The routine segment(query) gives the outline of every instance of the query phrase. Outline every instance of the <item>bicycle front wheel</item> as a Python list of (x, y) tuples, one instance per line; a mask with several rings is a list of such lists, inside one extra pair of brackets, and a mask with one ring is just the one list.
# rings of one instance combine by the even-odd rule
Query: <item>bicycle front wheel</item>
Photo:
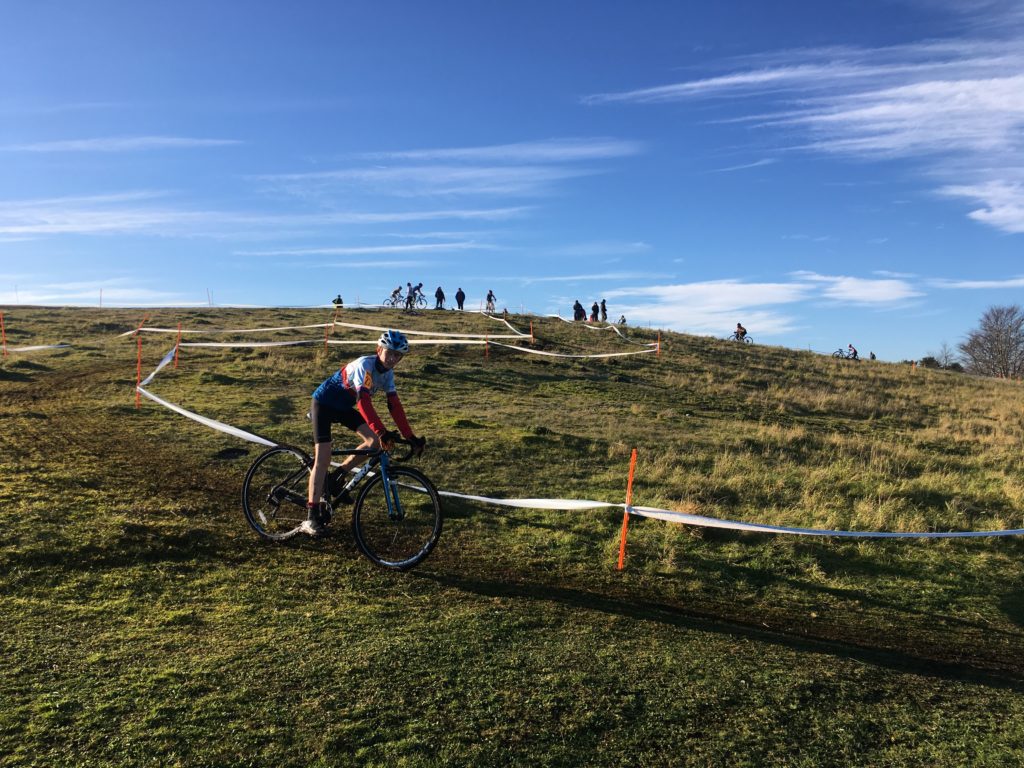
[(393, 467), (388, 469), (388, 481), (387, 494), (382, 477), (379, 473), (362, 488), (354, 506), (352, 524), (355, 541), (362, 553), (378, 566), (394, 570), (405, 571), (422, 562), (434, 548), (440, 536), (443, 519), (439, 496), (431, 481), (419, 471), (409, 467)]
[(283, 540), (294, 536), (307, 515), (306, 506), (310, 468), (313, 460), (301, 450), (285, 446), (278, 446), (267, 451), (256, 459), (246, 475), (242, 492), (243, 508), (247, 522), (260, 536), (272, 540)]

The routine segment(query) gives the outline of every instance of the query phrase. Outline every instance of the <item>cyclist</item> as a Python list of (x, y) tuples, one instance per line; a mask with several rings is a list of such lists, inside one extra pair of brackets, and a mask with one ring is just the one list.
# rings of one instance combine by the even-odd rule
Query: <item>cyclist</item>
[[(426, 439), (415, 436), (410, 426), (395, 387), (393, 369), (409, 350), (408, 340), (404, 334), (396, 330), (387, 330), (379, 337), (376, 354), (359, 357), (337, 371), (321, 383), (313, 393), (310, 412), (314, 442), (314, 464), (310, 475), (307, 500), (307, 519), (299, 529), (312, 536), (321, 536), (330, 518), (330, 510), (321, 500), (326, 475), (331, 462), (332, 438), (331, 423), (340, 423), (358, 434), (362, 439), (359, 449), (391, 449), (398, 434), (387, 429), (372, 404), (372, 395), (381, 390), (385, 391), (390, 414), (402, 436), (412, 443), (414, 454), (421, 455)], [(346, 471), (363, 457), (358, 455), (346, 456), (340, 466)]]
[(848, 344), (848, 358), (855, 360), (859, 359), (858, 357), (858, 353), (856, 349), (852, 344)]
[(747, 334), (747, 330), (742, 324), (738, 322), (736, 328), (735, 335), (738, 340), (743, 340)]
[(492, 290), (489, 290), (486, 299), (486, 310), (488, 313), (492, 313), (495, 311), (495, 307), (496, 297)]
[(391, 292), (391, 299), (392, 303), (396, 305), (402, 301), (402, 286), (400, 285)]

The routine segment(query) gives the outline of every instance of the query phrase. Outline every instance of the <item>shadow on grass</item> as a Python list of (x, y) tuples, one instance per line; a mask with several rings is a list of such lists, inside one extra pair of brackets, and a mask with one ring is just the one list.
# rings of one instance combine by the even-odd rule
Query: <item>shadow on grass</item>
[(737, 619), (699, 610), (645, 600), (600, 594), (586, 589), (546, 584), (476, 578), (452, 573), (416, 571), (412, 575), (441, 585), (492, 598), (517, 598), (556, 603), (575, 608), (644, 621), (652, 621), (686, 630), (705, 632), (769, 643), (800, 652), (825, 654), (898, 671), (949, 680), (977, 683), (1024, 693), (1024, 669), (1005, 659), (994, 660), (990, 666), (943, 658), (950, 655), (959, 660), (964, 655), (948, 647), (941, 636), (924, 648), (906, 649), (868, 645), (868, 638), (812, 636), (807, 625), (784, 629), (772, 629), (745, 623)]

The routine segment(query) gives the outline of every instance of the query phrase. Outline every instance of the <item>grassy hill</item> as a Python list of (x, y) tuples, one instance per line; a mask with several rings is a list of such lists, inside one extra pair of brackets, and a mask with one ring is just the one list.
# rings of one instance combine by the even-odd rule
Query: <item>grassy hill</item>
[[(1013, 539), (875, 541), (758, 535), (633, 520), (625, 572), (616, 571), (621, 511), (551, 512), (447, 500), (445, 531), (432, 557), (410, 574), (381, 573), (359, 556), (343, 521), (330, 539), (269, 546), (248, 530), (239, 507), (243, 472), (263, 448), (208, 429), (144, 399), (135, 409), (136, 340), (116, 335), (139, 325), (141, 310), (5, 308), (9, 345), (70, 343), (70, 349), (11, 354), (0, 367), (0, 765), (567, 765), (1016, 766), (1024, 762), (1024, 541)], [(497, 347), (415, 347), (396, 373), (411, 424), (430, 441), (420, 466), (442, 490), (486, 496), (623, 500), (631, 449), (639, 449), (633, 503), (749, 522), (860, 530), (980, 530), (1024, 527), (1024, 385), (666, 333), (661, 354), (599, 359), (549, 359)], [(371, 348), (316, 345), (265, 349), (188, 349), (152, 382), (151, 391), (188, 409), (284, 442), (309, 446), (309, 393), (334, 367)], [(210, 330), (310, 324), (331, 320), (329, 310), (155, 310), (146, 325)], [(477, 315), (347, 311), (340, 321), (446, 332), (504, 333), (503, 325)], [(611, 333), (533, 317), (537, 349), (576, 354), (641, 350)], [(316, 339), (321, 329), (187, 337), (211, 341)], [(174, 337), (142, 333), (145, 376), (174, 343)], [(370, 339), (374, 332), (337, 327), (332, 339)], [(632, 341), (649, 343), (657, 333), (628, 328)]]

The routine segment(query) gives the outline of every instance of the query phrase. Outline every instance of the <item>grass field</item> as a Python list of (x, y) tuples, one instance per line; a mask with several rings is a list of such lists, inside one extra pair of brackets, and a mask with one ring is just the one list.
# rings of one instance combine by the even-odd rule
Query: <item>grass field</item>
[[(1024, 763), (1024, 542), (1016, 538), (874, 541), (744, 534), (636, 519), (631, 523), (626, 570), (616, 571), (621, 511), (554, 512), (445, 501), (445, 531), (432, 557), (410, 574), (383, 573), (359, 556), (343, 519), (330, 539), (269, 546), (247, 528), (239, 505), (243, 472), (263, 448), (208, 429), (144, 399), (135, 409), (136, 344), (117, 335), (138, 325), (142, 311), (5, 307), (8, 345), (69, 343), (69, 349), (11, 354), (0, 367), (0, 765), (220, 766), (449, 765), (496, 766), (1018, 766)], [(411, 424), (430, 441), (420, 466), (442, 490), (487, 496), (624, 500), (630, 451), (639, 449), (633, 503), (750, 522), (859, 530), (982, 530), (1024, 527), (1024, 384), (663, 333), (661, 355), (581, 360), (548, 359), (493, 347), (415, 347), (396, 373)], [(307, 397), (328, 372), (363, 349), (314, 346), (261, 349), (188, 349), (149, 386), (154, 393), (193, 411), (282, 441), (308, 447)], [(330, 321), (329, 310), (155, 310), (146, 325), (214, 329), (297, 325)], [(417, 315), (347, 310), (341, 321), (447, 332), (502, 333), (504, 327), (481, 316), (429, 311)], [(550, 319), (532, 317), (539, 350), (579, 354), (637, 350), (617, 336)], [(317, 330), (187, 337), (211, 341), (318, 338)], [(174, 343), (173, 336), (143, 335), (143, 376)], [(369, 339), (373, 332), (337, 327), (333, 339)], [(633, 327), (631, 339), (650, 343), (658, 334)]]

